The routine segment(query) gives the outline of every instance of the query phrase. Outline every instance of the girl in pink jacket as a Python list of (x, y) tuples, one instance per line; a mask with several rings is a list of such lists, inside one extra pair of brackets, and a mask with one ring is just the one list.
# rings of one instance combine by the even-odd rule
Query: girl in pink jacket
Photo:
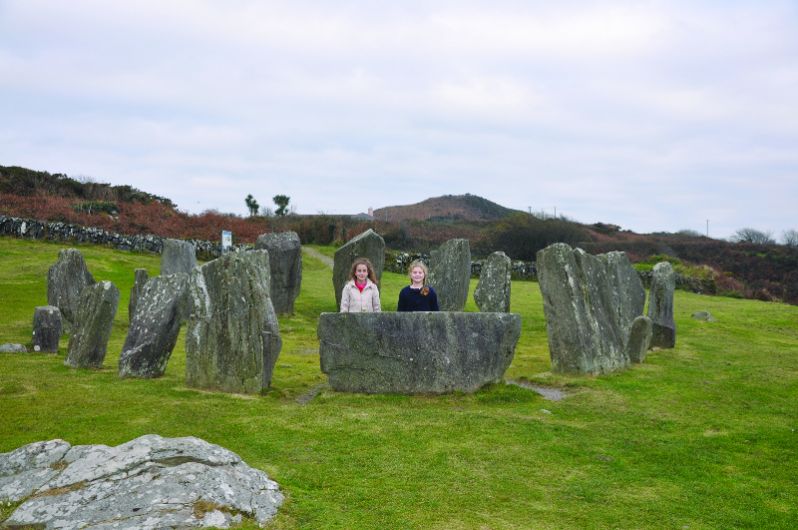
[(376, 283), (376, 276), (372, 264), (367, 258), (359, 257), (354, 260), (350, 274), (351, 280), (344, 285), (341, 300), (340, 312), (381, 312), (379, 292)]

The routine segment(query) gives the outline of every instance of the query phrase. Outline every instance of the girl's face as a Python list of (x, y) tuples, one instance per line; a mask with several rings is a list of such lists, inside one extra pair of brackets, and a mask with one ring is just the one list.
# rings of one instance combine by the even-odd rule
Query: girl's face
[(356, 278), (359, 283), (364, 283), (368, 275), (368, 267), (364, 264), (358, 264), (355, 270), (355, 274)]
[(420, 267), (415, 267), (410, 271), (410, 276), (412, 283), (417, 284), (422, 284), (424, 280), (425, 276), (424, 270)]

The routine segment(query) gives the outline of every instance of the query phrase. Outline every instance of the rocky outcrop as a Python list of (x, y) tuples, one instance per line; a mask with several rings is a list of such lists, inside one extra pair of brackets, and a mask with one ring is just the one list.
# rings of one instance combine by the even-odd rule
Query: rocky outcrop
[(340, 307), (343, 288), (350, 278), (351, 266), (356, 258), (363, 257), (369, 259), (373, 266), (379, 285), (384, 266), (385, 252), (385, 243), (382, 237), (373, 230), (369, 229), (353, 238), (335, 252), (333, 270), (333, 284), (336, 300), (336, 306)]
[(47, 291), (48, 305), (58, 307), (61, 313), (65, 327), (70, 331), (75, 322), (81, 293), (86, 286), (95, 284), (95, 280), (89, 271), (82, 255), (78, 249), (61, 249), (57, 262), (48, 270)]
[(537, 259), (539, 286), (543, 296), (552, 369), (557, 372), (598, 374), (625, 368), (630, 362), (627, 350), (627, 343), (633, 319), (641, 313), (638, 288), (642, 289), (639, 278), (635, 276), (627, 259), (617, 255), (593, 256), (578, 248), (574, 249), (563, 243), (556, 243), (538, 252)]
[(652, 347), (671, 348), (675, 346), (676, 329), (673, 311), (674, 307), (675, 274), (670, 262), (660, 262), (654, 266), (649, 298), (648, 315), (653, 323)]
[(195, 268), (190, 277), (188, 289), (190, 314), (186, 336), (186, 383), (190, 386), (233, 392), (256, 393), (269, 387), (273, 369), (280, 351), (281, 343), (277, 318), (270, 300), (269, 254), (264, 249), (247, 252), (234, 252)]
[(63, 330), (61, 312), (56, 306), (39, 306), (35, 308), (33, 320), (32, 344), (34, 352), (58, 353), (59, 341)]
[(254, 248), (267, 250), (269, 254), (271, 282), (270, 290), (273, 307), (277, 314), (294, 314), (294, 302), (300, 293), (302, 274), (302, 252), (300, 239), (296, 232), (289, 231), (278, 233), (268, 233), (259, 235)]
[(127, 377), (153, 378), (162, 376), (177, 341), (181, 323), (187, 318), (187, 293), (188, 273), (154, 277), (145, 284), (139, 299), (135, 313), (132, 317), (127, 336), (119, 360), (119, 377)]
[(73, 333), (69, 342), (67, 358), (65, 364), (74, 368), (101, 368), (104, 361), (115, 315), (118, 307), (119, 299), (119, 290), (109, 281), (103, 281), (84, 288), (80, 297)]
[(429, 267), (429, 283), (437, 293), (440, 311), (462, 311), (467, 300), (471, 273), (471, 257), (469, 244), (467, 239), (451, 239), (442, 244), (438, 249), (431, 252)]
[(161, 257), (160, 273), (162, 276), (182, 273), (189, 274), (197, 264), (196, 255), (196, 250), (194, 244), (188, 241), (173, 239), (167, 239), (163, 241), (163, 249)]
[(194, 437), (164, 438), (151, 433), (115, 447), (100, 445), (73, 446), (62, 440), (36, 442), (0, 455), (0, 500), (21, 503), (2, 524), (3, 528), (88, 528), (147, 529), (205, 527), (229, 528), (242, 522), (242, 514), (263, 525), (275, 515), (283, 500), (278, 485), (263, 472), (247, 466), (236, 453)]
[(511, 259), (500, 251), (491, 254), (485, 261), (481, 269), (480, 278), (474, 293), (474, 300), (481, 312), (509, 312), (510, 308), (511, 280)]
[(507, 313), (467, 313), (457, 312), (405, 313), (390, 312), (386, 313), (321, 313), (318, 327), (321, 369), (327, 374), (332, 388), (341, 391), (369, 393), (395, 393), (410, 394), (419, 393), (472, 392), (489, 383), (500, 381), (512, 360), (516, 344), (520, 335), (520, 316)]
[(134, 283), (131, 289), (128, 307), (128, 316), (129, 322), (131, 322), (140, 296), (146, 283), (150, 279), (146, 269), (139, 268), (134, 270)]

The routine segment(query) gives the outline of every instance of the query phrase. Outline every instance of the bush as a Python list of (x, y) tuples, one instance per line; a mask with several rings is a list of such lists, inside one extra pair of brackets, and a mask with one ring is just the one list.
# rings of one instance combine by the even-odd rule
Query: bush
[(551, 244), (561, 242), (574, 245), (589, 238), (586, 231), (574, 223), (558, 219), (552, 219), (542, 220), (525, 213), (519, 213), (508, 217), (494, 224), (490, 229), (478, 248), (481, 253), (486, 255), (494, 251), (504, 251), (511, 259), (530, 261), (535, 260), (537, 252)]

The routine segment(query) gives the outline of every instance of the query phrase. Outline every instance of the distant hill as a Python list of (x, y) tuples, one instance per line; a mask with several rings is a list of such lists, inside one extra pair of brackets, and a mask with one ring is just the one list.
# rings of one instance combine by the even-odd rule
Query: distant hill
[(467, 194), (463, 195), (446, 195), (427, 199), (419, 203), (410, 205), (390, 206), (374, 210), (374, 218), (381, 221), (396, 222), (409, 220), (430, 221), (446, 221), (450, 220), (473, 221), (492, 221), (505, 218), (520, 211), (510, 209), (476, 195)]

